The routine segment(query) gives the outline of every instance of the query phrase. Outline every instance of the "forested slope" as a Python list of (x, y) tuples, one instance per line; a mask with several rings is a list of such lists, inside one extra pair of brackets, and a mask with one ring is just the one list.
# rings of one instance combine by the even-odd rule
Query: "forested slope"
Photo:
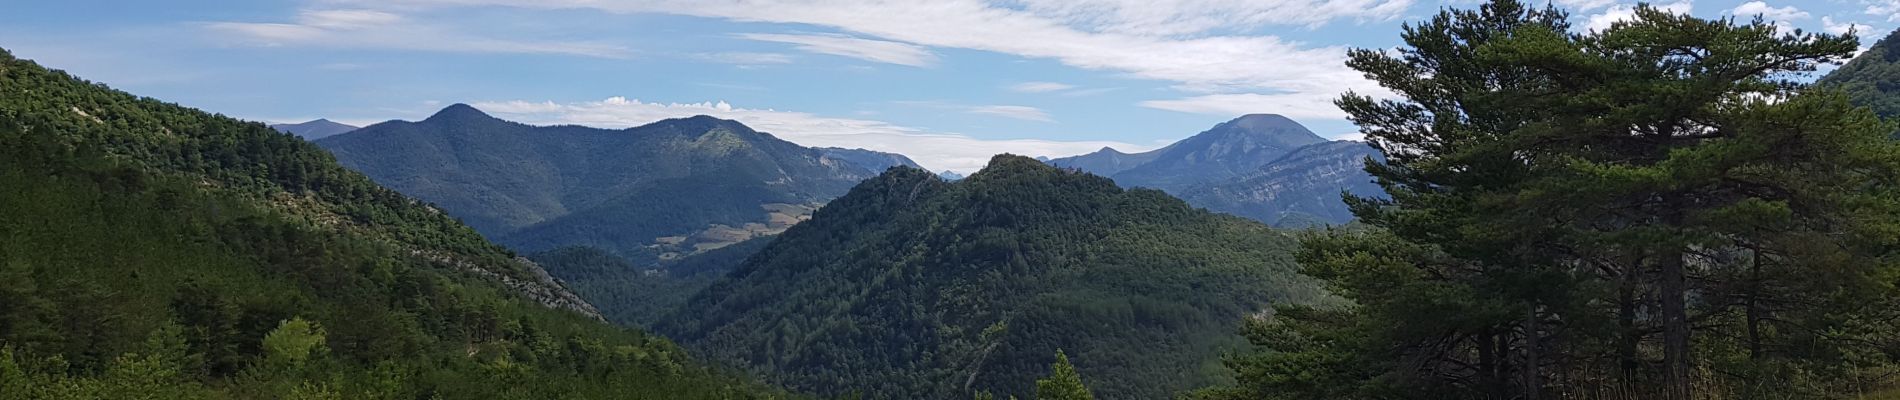
[(829, 394), (861, 393), (871, 398), (966, 398), (977, 392), (1026, 396), (1059, 349), (1067, 354), (1102, 398), (1166, 398), (1179, 390), (1223, 381), (1218, 355), (1243, 343), (1237, 333), (1242, 321), (1275, 303), (1319, 301), (1321, 290), (1292, 270), (1291, 239), (1253, 221), (1199, 211), (1154, 189), (1122, 190), (1106, 178), (1055, 168), (1029, 158), (1003, 155), (969, 178), (951, 184), (922, 169), (896, 168), (863, 183), (791, 229), (658, 326), (703, 354), (745, 365), (790, 388)]
[(0, 398), (121, 398), (135, 394), (156, 398), (737, 398), (778, 396), (765, 389), (700, 368), (664, 339), (599, 323), (589, 307), (537, 271), (440, 212), (342, 168), (316, 146), (258, 123), (244, 122), (119, 92), (0, 53), (0, 235)]

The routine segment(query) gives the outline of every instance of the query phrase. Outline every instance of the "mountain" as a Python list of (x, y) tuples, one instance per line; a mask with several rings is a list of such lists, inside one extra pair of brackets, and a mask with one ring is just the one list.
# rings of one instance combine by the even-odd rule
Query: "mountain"
[(899, 156), (853, 150), (827, 151), (802, 147), (731, 121), (705, 116), (665, 120), (633, 128), (614, 130), (574, 126), (533, 126), (497, 119), (467, 105), (455, 104), (420, 122), (390, 121), (317, 141), (341, 162), (398, 191), (432, 202), (495, 241), (524, 252), (538, 252), (566, 246), (594, 246), (648, 266), (778, 232), (808, 217), (811, 211), (876, 173), (858, 163), (909, 161)]
[(1343, 190), (1359, 196), (1383, 196), (1383, 189), (1374, 183), (1364, 171), (1365, 159), (1382, 160), (1382, 155), (1366, 143), (1354, 141), (1331, 141), (1300, 147), (1254, 171), (1233, 179), (1184, 189), (1179, 192), (1179, 197), (1195, 206), (1270, 223), (1279, 227), (1298, 227), (1329, 224), (1340, 224), (1351, 221), (1354, 217), (1344, 205), (1340, 196)]
[(330, 121), (326, 119), (317, 119), (301, 123), (287, 124), (271, 124), (271, 128), (282, 132), (294, 134), (307, 140), (314, 140), (349, 132), (360, 128), (354, 126)]
[(870, 171), (881, 172), (892, 167), (901, 166), (916, 168), (923, 168), (906, 156), (899, 154), (860, 149), (850, 149), (830, 147), (816, 148), (825, 159), (840, 160)]
[(1104, 147), (1096, 152), (1081, 155), (1048, 160), (1051, 165), (1066, 168), (1073, 168), (1102, 176), (1113, 176), (1118, 173), (1143, 165), (1153, 160), (1167, 149), (1163, 149), (1147, 152), (1132, 154), (1124, 153), (1109, 147)]
[(953, 171), (946, 170), (939, 173), (938, 174), (939, 177), (948, 181), (954, 181), (964, 179), (965, 177), (964, 175), (957, 173)]
[(1157, 150), (1130, 154), (1106, 147), (1093, 153), (1050, 160), (1049, 164), (1109, 177), (1124, 187), (1153, 187), (1177, 196), (1192, 205), (1284, 227), (1296, 227), (1346, 223), (1354, 218), (1339, 197), (1342, 190), (1369, 196), (1383, 196), (1383, 191), (1371, 182), (1371, 177), (1363, 172), (1362, 159), (1377, 152), (1360, 142), (1325, 140), (1291, 119), (1273, 114), (1250, 114), (1216, 125), (1215, 127)]
[(969, 178), (950, 183), (924, 170), (898, 167), (858, 185), (773, 241), (655, 327), (703, 355), (737, 364), (793, 389), (829, 396), (855, 392), (867, 398), (943, 399), (969, 398), (976, 390), (1027, 397), (1059, 349), (1067, 354), (1102, 399), (1168, 398), (1177, 391), (1222, 382), (1220, 355), (1245, 343), (1237, 333), (1242, 323), (1274, 303), (1320, 301), (1322, 291), (1296, 272), (1290, 253), (1295, 240), (1255, 222), (1198, 210), (1163, 193), (1147, 189), (1123, 190), (1108, 179), (1049, 166), (1025, 157), (1003, 155)]
[(385, 188), (341, 166), (318, 146), (267, 127), (116, 91), (0, 52), (0, 186), (9, 189), (0, 199), (0, 387), (7, 398), (625, 398), (664, 399), (783, 398), (781, 394), (699, 367), (665, 339), (608, 325), (540, 268), (487, 241), (433, 207)]
[(1900, 115), (1900, 31), (1895, 31), (1879, 41), (1867, 50), (1817, 81), (1818, 86), (1831, 86), (1846, 93), (1855, 104), (1870, 107), (1877, 114), (1884, 118), (1893, 118)]
[(1171, 191), (1195, 185), (1224, 180), (1252, 172), (1261, 166), (1299, 147), (1327, 141), (1301, 125), (1285, 117), (1272, 114), (1251, 114), (1217, 125), (1213, 128), (1153, 152), (1148, 161), (1109, 176), (1122, 185), (1133, 187), (1148, 187)]

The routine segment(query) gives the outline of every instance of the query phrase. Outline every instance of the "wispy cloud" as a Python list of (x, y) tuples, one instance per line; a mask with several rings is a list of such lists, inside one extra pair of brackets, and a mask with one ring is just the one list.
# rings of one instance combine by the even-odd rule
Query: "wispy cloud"
[(1043, 122), (1055, 122), (1045, 111), (1038, 108), (1026, 106), (1006, 105), (987, 105), (969, 107), (968, 112), (975, 114), (991, 115), (1023, 120)]
[(716, 53), (696, 53), (693, 58), (709, 62), (747, 66), (752, 66), (774, 64), (786, 64), (794, 61), (791, 55), (780, 53), (748, 52), (720, 52)]
[(771, 42), (795, 44), (798, 49), (810, 52), (848, 57), (877, 62), (919, 67), (929, 66), (937, 62), (937, 56), (923, 47), (905, 43), (858, 38), (844, 35), (826, 34), (781, 34), (749, 33), (738, 36), (746, 39)]
[(891, 102), (893, 104), (903, 106), (955, 111), (969, 114), (993, 116), (1030, 121), (1045, 122), (1055, 122), (1044, 110), (1035, 107), (1016, 105), (973, 105), (941, 100), (903, 100)]
[(417, 21), (392, 12), (363, 9), (302, 10), (291, 23), (238, 22), (212, 22), (204, 24), (205, 28), (237, 40), (235, 44), (266, 46), (305, 46), (475, 53), (511, 53), (556, 54), (608, 58), (628, 58), (632, 52), (621, 46), (593, 42), (524, 40), (481, 36), (422, 21)]
[(1025, 82), (1009, 86), (1009, 89), (1016, 92), (1029, 93), (1044, 93), (1049, 92), (1062, 91), (1074, 88), (1074, 85), (1052, 82)]
[(1181, 112), (1223, 116), (1231, 116), (1255, 113), (1276, 113), (1292, 118), (1345, 118), (1345, 113), (1332, 104), (1330, 97), (1319, 101), (1302, 94), (1269, 94), (1242, 93), (1238, 94), (1219, 94), (1196, 96), (1182, 99), (1145, 101), (1139, 104), (1144, 107)]
[(668, 118), (706, 115), (735, 120), (757, 129), (805, 146), (852, 147), (905, 154), (927, 168), (969, 173), (981, 168), (993, 155), (1006, 152), (1034, 156), (1062, 156), (1086, 153), (1107, 146), (1134, 151), (1145, 150), (1154, 147), (1109, 141), (1061, 141), (1030, 139), (980, 139), (955, 133), (937, 132), (868, 119), (836, 118), (800, 112), (737, 107), (725, 102), (677, 103), (652, 103), (618, 96), (599, 101), (566, 103), (517, 101), (477, 102), (473, 106), (500, 117), (535, 124), (571, 124), (615, 128), (641, 125)]
[(1900, 0), (1862, 0), (1861, 2), (1865, 7), (1863, 11), (1865, 14), (1879, 16), (1884, 18), (1889, 22), (1900, 21)]
[[(1197, 94), (1234, 94), (1267, 93), (1304, 103), (1326, 104), (1345, 89), (1382, 97), (1388, 92), (1343, 66), (1344, 46), (1314, 46), (1266, 35), (1244, 34), (1263, 24), (1317, 25), (1340, 19), (1387, 20), (1401, 16), (1414, 0), (950, 0), (921, 1), (853, 0), (794, 0), (769, 2), (728, 0), (376, 0), (387, 7), (414, 7), (483, 5), (551, 9), (592, 9), (616, 13), (658, 13), (831, 28), (854, 36), (815, 35), (747, 36), (756, 39), (796, 43), (810, 51), (838, 54), (903, 65), (930, 65), (937, 59), (929, 48), (967, 49), (1057, 61), (1075, 68), (1120, 72), (1132, 77), (1172, 82), (1175, 88)], [(840, 43), (871, 38), (884, 43), (873, 47), (862, 42)], [(366, 3), (370, 0), (333, 0)]]
[(1556, 0), (1556, 4), (1572, 11), (1589, 11), (1614, 5), (1616, 4), (1616, 0)]

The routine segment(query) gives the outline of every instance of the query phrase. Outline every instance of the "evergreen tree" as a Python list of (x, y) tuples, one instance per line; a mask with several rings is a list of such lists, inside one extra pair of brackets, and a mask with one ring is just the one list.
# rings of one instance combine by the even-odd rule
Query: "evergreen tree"
[(1066, 355), (1058, 349), (1055, 362), (1051, 366), (1051, 372), (1046, 378), (1036, 380), (1036, 400), (1093, 400), (1094, 397), (1085, 385)]
[(1615, 395), (1658, 398), (1826, 396), (1893, 382), (1861, 371), (1894, 372), (1896, 295), (1893, 285), (1899, 157), (1888, 127), (1838, 94), (1796, 84), (1798, 76), (1853, 53), (1853, 36), (1778, 32), (1765, 21), (1704, 20), (1639, 6), (1634, 18), (1602, 31), (1570, 34), (1560, 11), (1530, 9), (1515, 1), (1496, 0), (1475, 11), (1451, 10), (1418, 27), (1407, 26), (1399, 55), (1360, 49), (1348, 64), (1405, 98), (1388, 102), (1350, 93), (1339, 102), (1389, 162), (1368, 165), (1392, 200), (1347, 198), (1370, 231), (1330, 231), (1307, 240), (1300, 258), (1307, 272), (1332, 284), (1357, 307), (1341, 310), (1289, 307), (1253, 329), (1253, 340), (1276, 352), (1236, 359), (1241, 388), (1202, 392), (1213, 397), (1357, 398), (1524, 398)]

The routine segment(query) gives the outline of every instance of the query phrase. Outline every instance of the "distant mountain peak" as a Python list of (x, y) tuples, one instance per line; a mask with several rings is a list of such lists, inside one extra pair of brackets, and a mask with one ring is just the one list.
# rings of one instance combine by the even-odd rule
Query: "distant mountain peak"
[(1296, 121), (1278, 114), (1248, 114), (1217, 125), (1205, 133), (1210, 133), (1222, 136), (1240, 135), (1266, 137), (1285, 145), (1297, 146), (1325, 142), (1324, 138), (1315, 134)]
[(335, 122), (322, 118), (299, 123), (283, 124), (274, 124), (269, 126), (279, 131), (290, 133), (304, 138), (308, 140), (315, 140), (348, 132), (359, 129), (359, 127)]
[(424, 121), (458, 121), (481, 120), (498, 120), (498, 119), (472, 106), (462, 103), (456, 103), (444, 108), (426, 119)]

